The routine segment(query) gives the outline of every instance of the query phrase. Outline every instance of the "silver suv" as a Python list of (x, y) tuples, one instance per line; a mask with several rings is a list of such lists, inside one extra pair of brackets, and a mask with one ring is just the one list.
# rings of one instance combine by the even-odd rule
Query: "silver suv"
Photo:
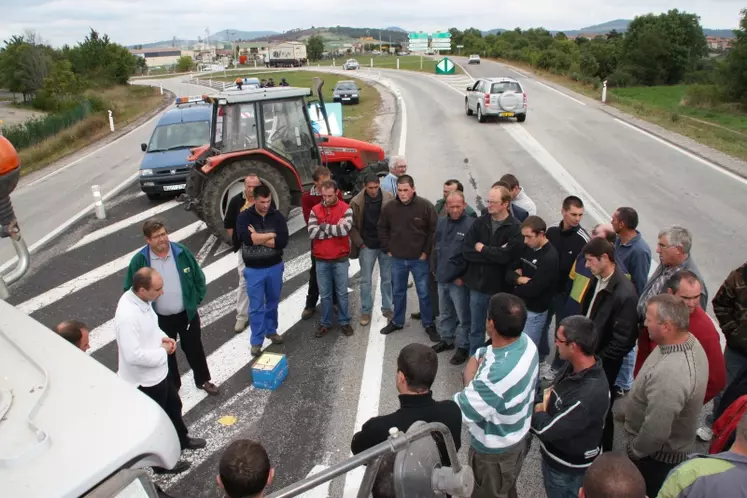
[(479, 79), (473, 84), (467, 87), (467, 95), (465, 99), (465, 112), (469, 116), (476, 114), (479, 122), (485, 122), (487, 117), (516, 117), (518, 122), (525, 122), (527, 114), (527, 95), (520, 83), (516, 79), (505, 77), (498, 78), (485, 78)]

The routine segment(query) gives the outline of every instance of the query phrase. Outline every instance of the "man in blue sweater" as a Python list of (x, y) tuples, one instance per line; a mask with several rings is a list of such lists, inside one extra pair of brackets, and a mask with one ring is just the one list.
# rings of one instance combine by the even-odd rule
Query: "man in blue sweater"
[(288, 245), (289, 235), (287, 222), (280, 212), (272, 205), (272, 194), (267, 186), (261, 185), (254, 188), (255, 204), (241, 213), (238, 218), (236, 229), (242, 245), (241, 250), (245, 266), (244, 273), (250, 303), (251, 355), (260, 356), (265, 336), (274, 344), (284, 343), (282, 337), (277, 333), (278, 321), (278, 308), (282, 286), (284, 269), (283, 250)]
[(438, 288), (440, 332), (441, 340), (432, 347), (438, 353), (456, 348), (456, 352), (449, 362), (453, 364), (463, 364), (469, 357), (469, 332), (471, 327), (470, 298), (469, 290), (464, 284), (461, 279), (467, 268), (467, 264), (462, 255), (462, 247), (465, 237), (476, 218), (467, 214), (463, 191), (455, 190), (448, 195), (446, 202), (447, 216), (439, 217), (436, 227), (432, 265), (435, 270), (435, 278)]

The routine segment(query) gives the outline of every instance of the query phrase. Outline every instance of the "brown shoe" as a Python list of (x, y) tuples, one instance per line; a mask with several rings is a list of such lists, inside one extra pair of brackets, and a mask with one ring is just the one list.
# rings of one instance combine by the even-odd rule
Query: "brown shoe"
[(371, 319), (371, 315), (367, 313), (366, 314), (362, 314), (360, 317), (360, 324), (361, 326), (365, 326), (369, 324)]
[(260, 345), (256, 345), (258, 346), (251, 346), (251, 355), (255, 357), (260, 356), (262, 353), (262, 346)]
[(284, 339), (278, 334), (276, 333), (265, 337), (268, 339), (270, 339), (273, 344), (284, 344)]
[(215, 395), (219, 394), (219, 389), (216, 385), (209, 381), (204, 382), (199, 388), (205, 391), (210, 395)]
[(341, 331), (344, 335), (349, 337), (353, 335), (354, 331), (350, 324), (346, 324), (346, 325), (341, 326)]
[(319, 327), (315, 333), (315, 337), (320, 338), (327, 334), (329, 330), (328, 328), (323, 326), (319, 326)]
[(302, 317), (301, 315), (302, 320), (307, 320), (311, 318), (314, 314), (316, 310), (316, 308), (305, 308), (302, 313)]
[(393, 310), (389, 309), (385, 310), (382, 310), (382, 315), (386, 318), (391, 321), (393, 317)]

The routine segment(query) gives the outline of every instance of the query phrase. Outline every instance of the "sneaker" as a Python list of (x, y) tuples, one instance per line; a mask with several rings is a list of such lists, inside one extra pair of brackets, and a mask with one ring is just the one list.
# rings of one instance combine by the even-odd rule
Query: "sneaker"
[(320, 338), (327, 334), (329, 330), (329, 328), (325, 326), (320, 325), (317, 330), (316, 329), (315, 336), (316, 338)]
[(545, 363), (547, 362), (542, 362), (540, 365), (540, 378), (541, 378), (545, 380), (553, 380), (554, 378), (554, 372), (550, 365), (551, 364)]
[(244, 317), (239, 317), (241, 318), (237, 318), (235, 325), (234, 330), (236, 333), (240, 333), (244, 331), (246, 328), (249, 322), (248, 318)]
[(457, 348), (456, 352), (452, 358), (450, 359), (450, 363), (454, 365), (460, 365), (466, 362), (469, 356), (468, 350), (464, 348)]
[(432, 342), (438, 342), (442, 339), (441, 338), (436, 329), (435, 325), (431, 325), (427, 327), (426, 326), (425, 331), (429, 338)]
[(386, 318), (391, 321), (393, 317), (393, 311), (390, 309), (385, 309), (387, 310), (382, 310), (382, 315)]
[(314, 308), (305, 308), (302, 313), (302, 317), (301, 315), (302, 320), (307, 320), (311, 318), (314, 314), (316, 310), (315, 306)]
[(354, 332), (354, 330), (349, 323), (341, 326), (341, 332), (346, 336), (352, 336)]
[(265, 337), (270, 340), (271, 340), (272, 344), (282, 344), (284, 343), (284, 339), (279, 334), (275, 333), (273, 334)]
[(365, 326), (369, 324), (371, 320), (371, 314), (369, 313), (365, 313), (360, 316), (360, 324), (361, 326)]
[(437, 353), (438, 353), (449, 350), (454, 350), (455, 346), (452, 342), (451, 344), (441, 340), (436, 344), (432, 346), (433, 350)]
[(707, 427), (700, 427), (696, 432), (697, 437), (701, 440), (705, 442), (708, 442), (712, 440), (713, 436), (713, 432), (711, 428)]
[(254, 357), (260, 356), (262, 353), (262, 347), (261, 345), (257, 345), (255, 346), (251, 346), (251, 355)]
[(393, 323), (394, 322), (389, 322), (387, 325), (380, 330), (380, 334), (387, 335), (395, 331), (402, 330), (403, 328), (402, 326), (398, 326)]
[(623, 388), (616, 385), (614, 387), (614, 396), (616, 400), (621, 398), (625, 396), (625, 395), (630, 391)]

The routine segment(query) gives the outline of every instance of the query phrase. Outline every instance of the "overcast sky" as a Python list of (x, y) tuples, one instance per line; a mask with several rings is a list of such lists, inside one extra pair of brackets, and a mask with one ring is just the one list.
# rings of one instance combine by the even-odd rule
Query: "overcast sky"
[(194, 39), (205, 34), (205, 27), (213, 33), (226, 29), (282, 31), (301, 27), (338, 25), (358, 27), (377, 27), (398, 26), (410, 30), (445, 30), (451, 27), (486, 29), (542, 26), (548, 29), (575, 29), (620, 18), (629, 18), (650, 12), (663, 12), (673, 8), (699, 14), (704, 28), (738, 28), (740, 9), (746, 5), (743, 0), (501, 0), (490, 0), (467, 4), (450, 0), (379, 0), (374, 2), (357, 0), (276, 0), (269, 1), (223, 0), (212, 2), (194, 0), (0, 0), (0, 11), (4, 14), (0, 27), (0, 41), (33, 28), (45, 40), (57, 46), (82, 40), (91, 27), (124, 45), (168, 40), (173, 37)]

